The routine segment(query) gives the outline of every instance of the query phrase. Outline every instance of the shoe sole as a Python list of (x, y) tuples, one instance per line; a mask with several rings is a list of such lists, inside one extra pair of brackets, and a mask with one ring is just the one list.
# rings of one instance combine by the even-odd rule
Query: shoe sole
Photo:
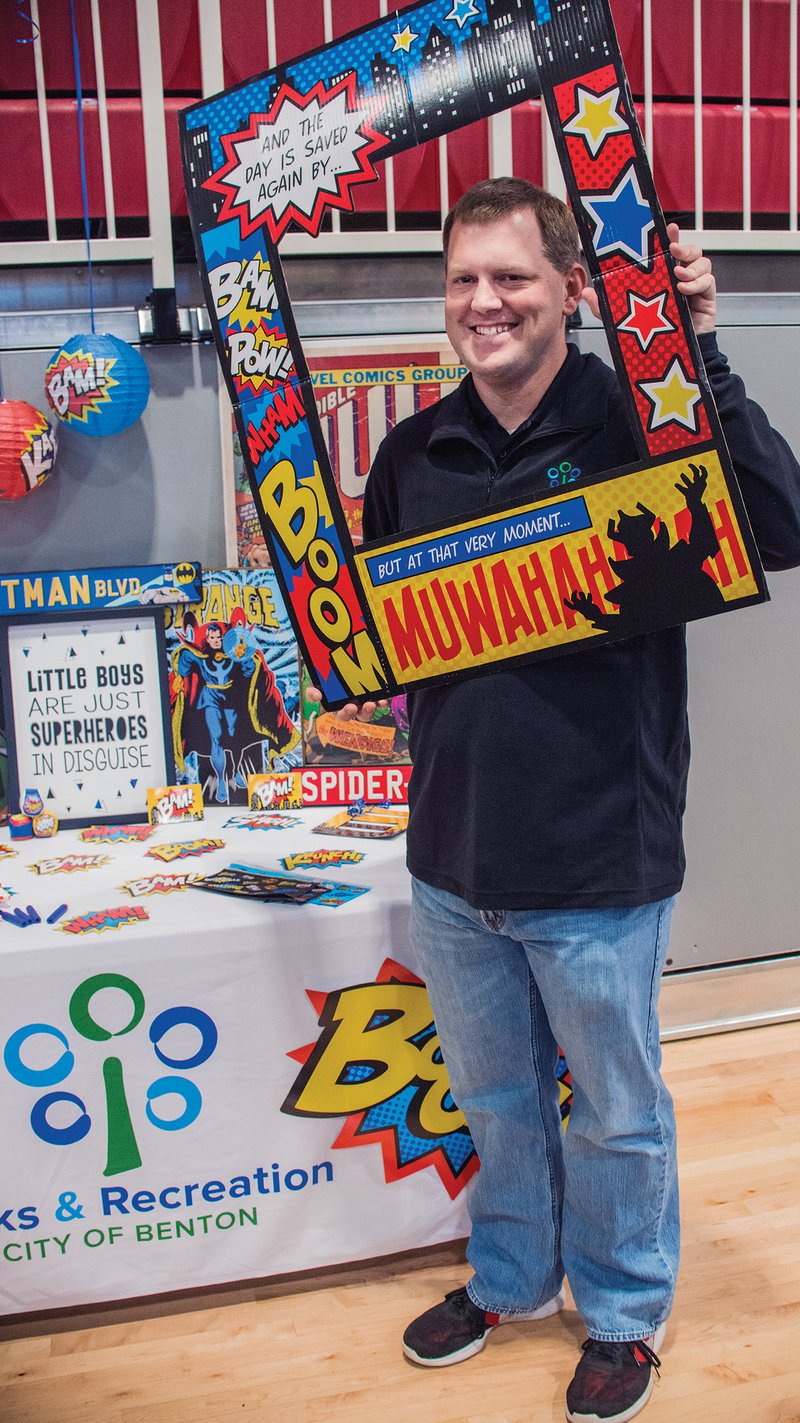
[[(654, 1371), (651, 1366), (650, 1376), (647, 1387), (643, 1395), (630, 1407), (623, 1412), (612, 1415), (603, 1415), (583, 1413), (572, 1413), (567, 1407), (566, 1414), (567, 1423), (627, 1423), (641, 1412), (648, 1402), (652, 1394), (654, 1386)], [(666, 1330), (666, 1322), (657, 1329), (653, 1336), (649, 1336), (644, 1342), (651, 1341), (650, 1346), (655, 1354), (663, 1342)]]
[[(403, 1341), (403, 1354), (409, 1360), (424, 1367), (444, 1367), (462, 1362), (480, 1352), (484, 1348), (490, 1333), (499, 1325), (489, 1325), (482, 1336), (459, 1349), (445, 1356), (437, 1358), (426, 1357), (419, 1354)], [(535, 1311), (501, 1317), (499, 1324), (536, 1321), (552, 1316), (563, 1308), (565, 1303), (565, 1294), (561, 1289), (557, 1295)]]

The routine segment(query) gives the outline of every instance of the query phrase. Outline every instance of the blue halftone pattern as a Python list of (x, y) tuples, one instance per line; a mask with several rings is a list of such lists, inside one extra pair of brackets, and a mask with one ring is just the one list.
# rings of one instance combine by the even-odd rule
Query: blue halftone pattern
[[(470, 22), (459, 28), (458, 22), (445, 18), (453, 8), (452, 0), (434, 0), (431, 4), (419, 9), (390, 17), (384, 22), (329, 47), (324, 57), (316, 55), (298, 63), (287, 65), (287, 78), (302, 91), (322, 77), (356, 71), (359, 89), (372, 93), (373, 86), (371, 65), (375, 57), (388, 60), (407, 75), (418, 68), (422, 50), (434, 25), (459, 49), (472, 32), (475, 24), (487, 22), (485, 0), (475, 0), (477, 12)], [(407, 25), (418, 38), (412, 42), (408, 52), (396, 47), (395, 34), (405, 31)]]
[(403, 1166), (440, 1150), (454, 1171), (457, 1175), (476, 1152), (470, 1135), (462, 1129), (437, 1138), (419, 1137), (412, 1133), (407, 1124), (407, 1119), (411, 1104), (418, 1090), (415, 1086), (408, 1086), (394, 1096), (366, 1111), (357, 1135), (369, 1131), (392, 1129), (396, 1132), (398, 1151), (398, 1165)]
[(220, 166), (224, 157), (220, 139), (221, 134), (236, 132), (248, 123), (251, 114), (266, 112), (276, 91), (275, 79), (271, 77), (263, 78), (210, 100), (208, 104), (186, 114), (187, 129), (195, 130), (207, 128), (215, 167)]
[[(419, 57), (433, 25), (442, 30), (458, 51), (477, 25), (487, 23), (486, 0), (474, 0), (477, 13), (462, 26), (446, 16), (453, 8), (452, 0), (434, 0), (420, 10), (392, 17), (359, 35), (348, 37), (297, 63), (289, 63), (285, 70), (287, 81), (303, 93), (321, 79), (329, 85), (332, 77), (355, 71), (359, 88), (365, 95), (373, 92), (371, 64), (376, 57), (391, 61), (407, 77), (419, 67)], [(275, 78), (263, 75), (240, 88), (221, 95), (185, 114), (188, 130), (207, 130), (214, 167), (220, 167), (224, 159), (219, 135), (239, 131), (247, 122), (251, 114), (268, 110), (276, 91)], [(396, 48), (394, 35), (409, 26), (420, 37), (413, 42), (409, 53)], [(543, 16), (549, 19), (549, 8), (545, 5), (540, 9)], [(537, 13), (539, 17), (541, 0), (537, 0)]]
[(375, 1069), (367, 1064), (356, 1064), (350, 1063), (342, 1073), (341, 1080), (344, 1084), (349, 1084), (366, 1081), (370, 1080), (375, 1074)]
[(420, 1047), (426, 1043), (436, 1032), (435, 1025), (431, 1023), (412, 1036), (409, 1040), (415, 1046)]
[(367, 1025), (366, 1032), (378, 1028), (382, 1026), (391, 1020), (391, 1015), (386, 1012), (375, 1012)]

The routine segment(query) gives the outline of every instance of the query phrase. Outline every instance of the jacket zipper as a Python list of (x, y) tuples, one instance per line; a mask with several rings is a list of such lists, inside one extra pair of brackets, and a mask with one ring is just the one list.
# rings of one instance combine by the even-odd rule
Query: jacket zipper
[[(600, 425), (593, 427), (589, 426), (573, 427), (562, 427), (557, 431), (544, 431), (531, 434), (526, 441), (526, 445), (533, 444), (538, 440), (545, 439), (556, 433), (560, 436), (580, 433), (583, 429), (601, 429)], [(494, 462), (494, 457), (492, 456), (494, 468), (489, 470), (486, 487), (486, 504), (490, 501), (493, 488), (496, 481), (503, 471), (505, 460), (501, 460), (499, 464)]]

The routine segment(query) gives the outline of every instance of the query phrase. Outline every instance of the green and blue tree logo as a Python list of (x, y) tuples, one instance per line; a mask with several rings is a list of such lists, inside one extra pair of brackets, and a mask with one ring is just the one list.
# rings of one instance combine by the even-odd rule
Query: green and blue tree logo
[[(75, 1069), (75, 1056), (66, 1033), (52, 1024), (30, 1023), (12, 1033), (4, 1048), (4, 1063), (11, 1077), (25, 1088), (46, 1089), (36, 1100), (30, 1114), (31, 1129), (40, 1140), (54, 1146), (70, 1146), (87, 1137), (94, 1123), (81, 1096), (62, 1087)], [(159, 1131), (180, 1131), (196, 1121), (202, 1109), (202, 1093), (194, 1080), (184, 1074), (201, 1066), (214, 1054), (219, 1033), (213, 1019), (201, 1009), (185, 1005), (165, 1009), (154, 1017), (147, 1031), (156, 1059), (171, 1071), (154, 1079), (147, 1088), (144, 1109), (148, 1122)], [(139, 985), (125, 975), (105, 971), (83, 980), (74, 991), (69, 1002), (69, 1020), (77, 1036), (90, 1042), (106, 1043), (136, 1030), (145, 1018), (145, 997)], [(141, 1166), (142, 1160), (130, 1110), (121, 1058), (109, 1052), (102, 1062), (104, 1093), (106, 1145), (105, 1177), (114, 1176)], [(95, 1013), (94, 999), (105, 989), (121, 995), (122, 1027), (107, 1028)], [(200, 1040), (188, 1057), (175, 1057), (162, 1044), (171, 1029), (186, 1025), (196, 1030)], [(45, 1057), (48, 1040), (55, 1059), (48, 1066), (29, 1066), (22, 1056), (27, 1046)], [(176, 1116), (162, 1115), (164, 1097), (182, 1100), (184, 1109)], [(106, 995), (101, 1006), (107, 1016), (110, 1001)], [(71, 1111), (75, 1113), (67, 1122), (59, 1120)]]

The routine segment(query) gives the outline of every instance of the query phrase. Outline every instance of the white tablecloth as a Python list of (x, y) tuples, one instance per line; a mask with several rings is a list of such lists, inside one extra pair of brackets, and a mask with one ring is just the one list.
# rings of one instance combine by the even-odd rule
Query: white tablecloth
[[(430, 1041), (427, 994), (411, 981), (414, 964), (407, 933), (409, 887), (402, 836), (387, 842), (316, 835), (311, 830), (334, 812), (323, 809), (286, 813), (295, 823), (277, 830), (230, 825), (234, 811), (210, 810), (203, 822), (160, 827), (142, 844), (85, 843), (76, 831), (11, 845), (14, 856), (0, 856), (0, 884), (15, 892), (1, 907), (34, 905), (44, 922), (24, 929), (0, 922), (0, 1126), (3, 1164), (0, 1209), (0, 1296), (4, 1313), (16, 1313), (286, 1273), (454, 1239), (467, 1234), (466, 1185), (477, 1164), (463, 1132), (435, 1134), (450, 1109)], [(336, 849), (364, 853), (361, 863), (296, 872), (369, 887), (368, 892), (338, 907), (265, 905), (190, 890), (145, 895), (139, 882), (149, 876), (210, 872), (236, 861), (276, 870), (287, 854)], [(221, 839), (211, 852), (163, 863), (146, 853), (159, 844)], [(120, 926), (71, 934), (64, 926), (122, 908)], [(70, 870), (46, 862), (84, 855), (108, 857), (109, 863)], [(428, 1140), (408, 1132), (409, 1103), (429, 1122)], [(46, 925), (45, 916), (65, 901), (70, 907), (56, 924)]]

